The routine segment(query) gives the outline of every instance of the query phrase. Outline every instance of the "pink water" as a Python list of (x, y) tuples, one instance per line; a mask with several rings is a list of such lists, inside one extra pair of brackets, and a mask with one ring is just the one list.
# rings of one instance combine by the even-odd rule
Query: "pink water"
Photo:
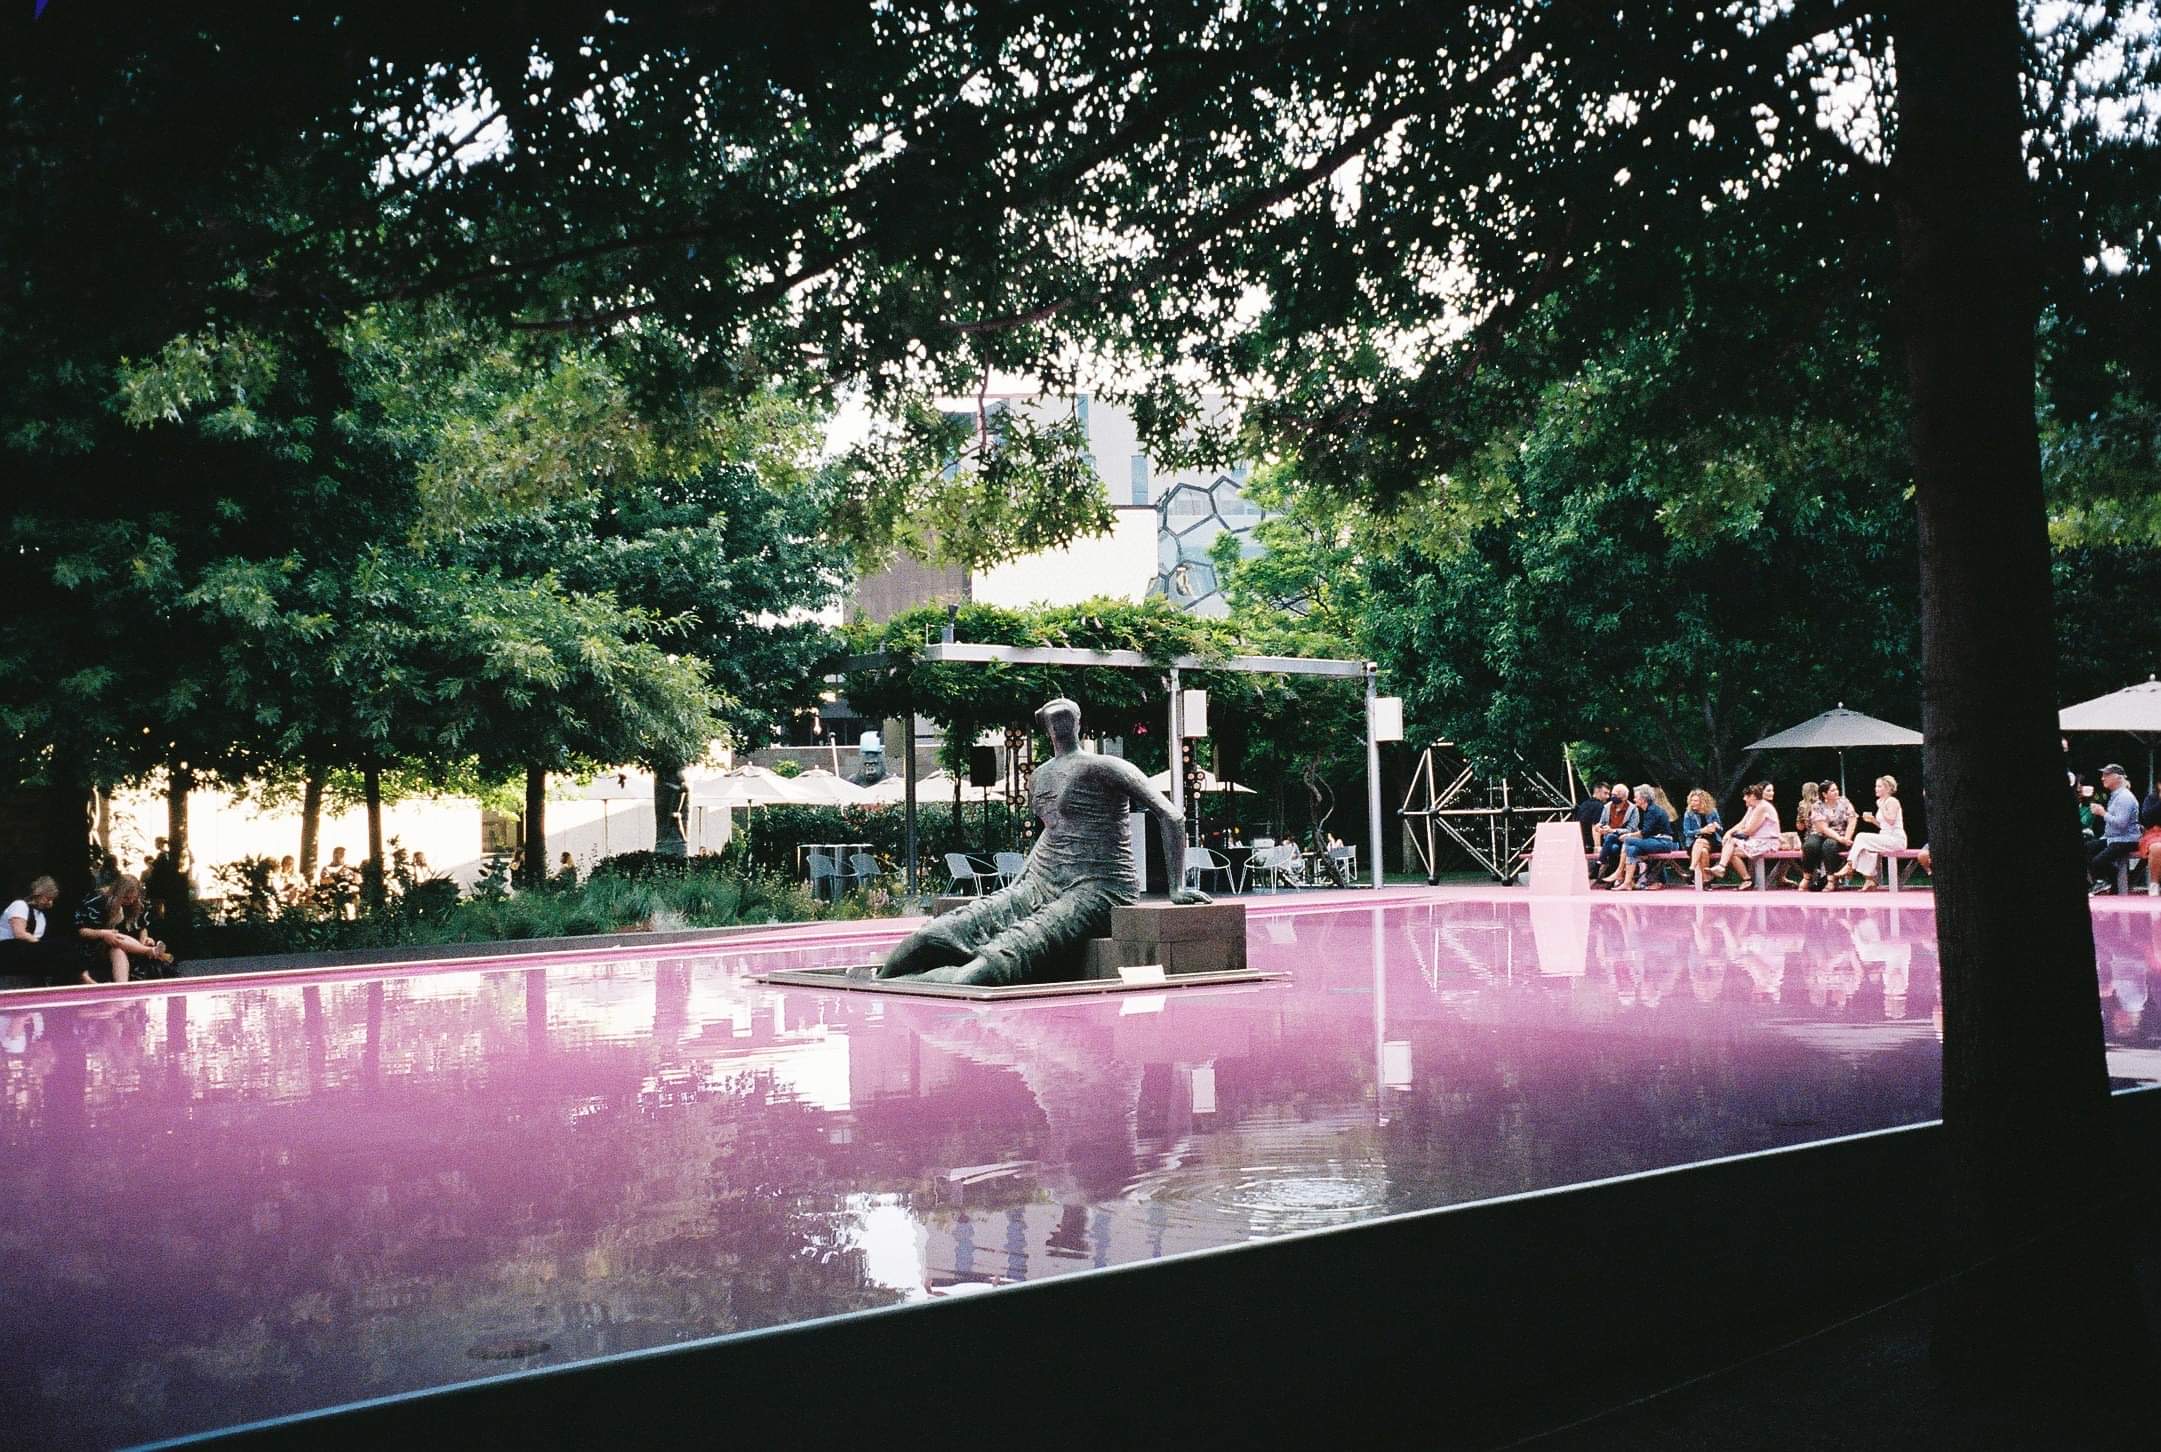
[[(1665, 897), (1533, 908), (1521, 893), (1446, 891), (1386, 908), (1257, 908), (1249, 926), (1254, 966), (1290, 970), (1289, 982), (1088, 1000), (970, 1006), (758, 985), (751, 970), (870, 957), (889, 934), (663, 958), (361, 975), (0, 1004), (0, 1234), (7, 1268), (0, 1294), (0, 1427), (25, 1445), (122, 1443), (492, 1374), (1046, 1276), (1934, 1117), (1939, 991), (1929, 908)], [(2114, 1075), (2161, 1079), (2161, 912), (2110, 903), (2096, 914), (2101, 1002)]]

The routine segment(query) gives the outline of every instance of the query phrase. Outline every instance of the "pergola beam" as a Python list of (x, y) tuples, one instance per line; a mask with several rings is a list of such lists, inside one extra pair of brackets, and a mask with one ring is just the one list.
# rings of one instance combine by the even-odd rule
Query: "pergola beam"
[(1252, 673), (1361, 678), (1366, 672), (1365, 662), (1353, 660), (1268, 656), (1232, 656), (1216, 659), (1186, 655), (1161, 662), (1140, 651), (959, 643), (929, 644), (914, 658), (888, 652), (846, 657), (842, 668), (847, 671), (885, 669), (914, 660), (929, 662), (1032, 665)]
[[(846, 672), (885, 670), (917, 663), (998, 664), (1156, 670), (1165, 672), (1169, 681), (1168, 725), (1173, 804), (1185, 810), (1182, 776), (1177, 767), (1182, 735), (1180, 677), (1187, 671), (1294, 675), (1359, 679), (1364, 681), (1365, 749), (1369, 824), (1369, 879), (1374, 889), (1382, 886), (1382, 821), (1375, 708), (1377, 666), (1362, 660), (1269, 656), (1232, 656), (1212, 659), (1187, 654), (1161, 662), (1140, 651), (1001, 645), (946, 641), (927, 645), (916, 655), (882, 652), (845, 657), (840, 668)], [(917, 870), (913, 817), (915, 803), (913, 717), (911, 713), (906, 801), (910, 819), (907, 850), (910, 891), (916, 890)], [(1173, 885), (1182, 879), (1182, 864), (1165, 864)]]

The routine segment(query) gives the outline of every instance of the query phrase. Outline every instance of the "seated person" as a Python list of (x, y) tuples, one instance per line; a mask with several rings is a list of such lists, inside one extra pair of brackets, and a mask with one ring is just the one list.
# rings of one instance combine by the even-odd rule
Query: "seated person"
[(1638, 812), (1630, 789), (1626, 784), (1617, 782), (1611, 785), (1606, 818), (1594, 828), (1599, 856), (1597, 876), (1599, 883), (1610, 886), (1617, 877), (1623, 842), (1638, 826)]
[(57, 884), (51, 876), (40, 876), (29, 884), (23, 896), (9, 903), (0, 913), (0, 973), (24, 976), (42, 981), (52, 955), (48, 914), (57, 896)]
[(1803, 870), (1802, 890), (1821, 890), (1827, 887), (1830, 875), (1839, 869), (1845, 854), (1850, 851), (1858, 828), (1858, 818), (1852, 803), (1845, 798), (1837, 782), (1827, 780), (1821, 784), (1818, 798), (1804, 827), (1801, 843)]
[(1595, 835), (1605, 816), (1610, 795), (1609, 784), (1597, 783), (1592, 786), (1588, 795), (1571, 809), (1569, 819), (1577, 824), (1582, 832), (1586, 851), (1594, 851), (1597, 846)]
[(2142, 836), (2139, 820), (2140, 803), (2128, 788), (2124, 768), (2112, 762), (2101, 769), (2100, 779), (2106, 802), (2100, 841), (2089, 850), (2088, 867), (2096, 895), (2113, 890), (2117, 864), (2137, 856)]
[(1642, 858), (1648, 853), (1680, 851), (1680, 843), (1673, 835), (1674, 828), (1671, 815), (1657, 800), (1652, 786), (1641, 785), (1635, 788), (1634, 796), (1638, 817), (1638, 828), (1623, 839), (1624, 858), (1615, 890), (1631, 890), (1637, 885), (1642, 873)]
[(1767, 795), (1767, 783), (1747, 786), (1743, 792), (1744, 815), (1726, 835), (1716, 874), (1721, 877), (1730, 872), (1743, 878), (1743, 887), (1753, 887), (1753, 883), (1737, 862), (1740, 858), (1754, 859), (1779, 848), (1781, 833), (1777, 812)]
[[(1054, 756), (1031, 775), (1031, 803), (1043, 827), (1019, 876), (1006, 887), (926, 923), (895, 948), (879, 971), (878, 977), (914, 976), (928, 982), (998, 985), (1076, 977), (1086, 941), (1108, 934), (1112, 907), (1134, 903), (1134, 862), (1126, 825), (1131, 806), (1140, 805), (1156, 818), (1166, 864), (1184, 862), (1184, 817), (1130, 762), (1118, 757), (1084, 754), (1079, 749), (1080, 708), (1073, 701), (1059, 697), (1040, 709), (1037, 720), (1051, 739)], [(1184, 887), (1174, 868), (1170, 901), (1175, 904), (1208, 903), (1207, 895)]]
[(86, 984), (101, 982), (126, 983), (130, 976), (130, 959), (141, 958), (148, 965), (169, 965), (173, 960), (164, 945), (141, 934), (140, 926), (147, 911), (140, 879), (123, 874), (107, 887), (90, 892), (75, 911), (73, 922), (78, 943), (79, 982)]
[(2161, 780), (2151, 786), (2140, 808), (2139, 821), (2142, 832), (2137, 855), (2146, 867), (2148, 885), (2161, 884)]
[(1707, 790), (1696, 788), (1687, 795), (1681, 831), (1689, 853), (1691, 874), (1700, 879), (1707, 879), (1711, 870), (1711, 858), (1717, 854), (1724, 831), (1722, 820), (1714, 799)]
[(578, 874), (572, 854), (566, 851), (561, 854), (557, 871), (551, 884), (558, 889), (565, 890), (575, 889), (578, 883)]

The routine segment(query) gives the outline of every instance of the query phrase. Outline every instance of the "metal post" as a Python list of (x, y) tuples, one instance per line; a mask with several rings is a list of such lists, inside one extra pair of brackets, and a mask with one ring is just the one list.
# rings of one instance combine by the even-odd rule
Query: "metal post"
[(1169, 799), (1182, 815), (1186, 810), (1182, 761), (1181, 671), (1174, 666), (1169, 669), (1169, 693), (1167, 717), (1169, 736), (1167, 748), (1167, 768), (1170, 779)]
[(1368, 660), (1364, 668), (1365, 690), (1366, 764), (1370, 860), (1368, 870), (1373, 887), (1378, 890), (1382, 884), (1382, 853), (1383, 833), (1378, 742), (1376, 734), (1377, 664)]
[(906, 702), (906, 718), (904, 726), (904, 807), (906, 874), (907, 891), (911, 897), (919, 891), (917, 807), (917, 771), (915, 747), (916, 718), (911, 694)]

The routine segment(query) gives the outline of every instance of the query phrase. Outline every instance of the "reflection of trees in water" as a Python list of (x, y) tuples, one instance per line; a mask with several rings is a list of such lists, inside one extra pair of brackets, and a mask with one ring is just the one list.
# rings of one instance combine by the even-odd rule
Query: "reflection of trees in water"
[[(472, 1004), (403, 1003), (381, 983), (269, 991), (211, 1032), (166, 1002), (163, 1033), (68, 1012), (4, 1123), (15, 1161), (0, 1182), (0, 1241), (11, 1265), (0, 1375), (14, 1384), (9, 1429), (33, 1442), (104, 1444), (494, 1372), (474, 1348), (547, 1342), (546, 1363), (886, 1304), (894, 1293), (867, 1283), (822, 1110), (777, 1097), (770, 1075), (736, 1075), (699, 1101), (662, 1115), (638, 1112), (635, 1089), (650, 1060), (640, 1048), (598, 1044), (548, 1056), (545, 1077), (531, 1073), (529, 978), (487, 998), (491, 1012), (476, 1020)], [(253, 1083), (225, 1083), (235, 1044), (268, 1049)], [(313, 1085), (273, 1110), (223, 1108), (287, 1082)], [(398, 1069), (425, 1060), (453, 1071), (424, 1086)], [(608, 1107), (575, 1123), (564, 1105), (583, 1093)], [(144, 1077), (146, 1037), (158, 1040), (155, 1090)]]

